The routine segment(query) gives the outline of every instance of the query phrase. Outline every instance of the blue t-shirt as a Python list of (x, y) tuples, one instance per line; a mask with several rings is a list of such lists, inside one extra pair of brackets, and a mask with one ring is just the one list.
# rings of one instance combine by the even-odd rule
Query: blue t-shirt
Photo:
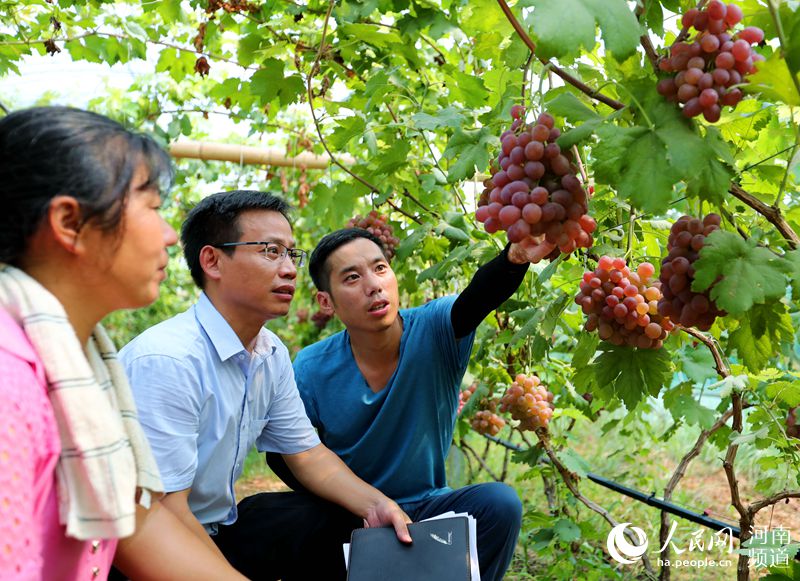
[(309, 417), (324, 444), (336, 453), (360, 477), (400, 503), (415, 502), (448, 490), (445, 471), (445, 459), (451, 443), (459, 397), (460, 384), (467, 367), (474, 339), (474, 332), (456, 341), (449, 314), (456, 297), (450, 296), (432, 301), (420, 307), (400, 311), (403, 327), (397, 368), (384, 389), (377, 393), (373, 392), (355, 362), (346, 330), (299, 351), (294, 363), (296, 380)]

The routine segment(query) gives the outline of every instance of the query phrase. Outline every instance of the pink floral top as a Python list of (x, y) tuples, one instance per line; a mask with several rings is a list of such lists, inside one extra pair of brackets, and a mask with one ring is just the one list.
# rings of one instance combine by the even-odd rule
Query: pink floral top
[(0, 579), (7, 581), (55, 580), (60, 581), (107, 579), (117, 540), (79, 541), (65, 536), (64, 527), (59, 524), (55, 482), (55, 468), (61, 448), (57, 427), (47, 392), (43, 366), (23, 331), (4, 310), (0, 310)]

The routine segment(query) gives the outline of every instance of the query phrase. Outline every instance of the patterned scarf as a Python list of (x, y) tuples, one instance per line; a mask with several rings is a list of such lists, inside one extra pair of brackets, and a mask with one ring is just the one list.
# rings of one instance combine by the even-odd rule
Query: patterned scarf
[(163, 493), (163, 487), (155, 461), (146, 438), (138, 421), (134, 402), (126, 376), (111, 340), (101, 326), (97, 326), (84, 351), (61, 303), (43, 286), (19, 269), (0, 263), (0, 304), (23, 329), (42, 362), (46, 373), (48, 394), (58, 426), (62, 449), (56, 470), (60, 520), (69, 536), (81, 540), (100, 538), (123, 538), (134, 533), (136, 501), (148, 508), (152, 493)]

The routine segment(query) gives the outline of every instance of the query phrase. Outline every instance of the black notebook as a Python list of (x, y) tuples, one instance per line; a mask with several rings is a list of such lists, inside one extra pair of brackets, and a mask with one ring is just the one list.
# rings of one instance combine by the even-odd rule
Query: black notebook
[(413, 523), (408, 526), (413, 542), (410, 546), (399, 541), (393, 528), (368, 528), (352, 531), (348, 573), (347, 581), (470, 581), (469, 525), (467, 516), (461, 516)]

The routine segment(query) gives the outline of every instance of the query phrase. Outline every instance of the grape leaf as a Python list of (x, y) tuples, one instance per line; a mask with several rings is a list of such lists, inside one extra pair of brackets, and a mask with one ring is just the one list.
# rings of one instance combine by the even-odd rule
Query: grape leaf
[(250, 80), (250, 90), (252, 94), (260, 98), (262, 105), (267, 105), (277, 97), (283, 106), (290, 104), (304, 91), (304, 85), (299, 76), (295, 75), (284, 77), (284, 63), (274, 58), (266, 59), (260, 69), (254, 73)]
[(635, 52), (639, 42), (641, 27), (624, 0), (533, 0), (529, 3), (535, 7), (533, 18), (533, 29), (538, 38), (537, 53), (544, 58), (576, 55), (581, 47), (590, 52), (594, 47), (596, 34), (596, 23), (600, 26), (606, 49), (621, 61)]
[(554, 533), (564, 542), (569, 543), (578, 540), (581, 536), (581, 528), (569, 519), (562, 518), (557, 521), (553, 527)]
[(669, 390), (664, 393), (663, 400), (665, 406), (670, 412), (674, 420), (677, 421), (683, 418), (688, 425), (699, 425), (701, 428), (706, 429), (713, 425), (716, 415), (713, 410), (701, 405), (694, 397), (692, 391), (691, 384), (686, 383)]
[(463, 124), (464, 118), (460, 110), (453, 107), (448, 107), (438, 111), (434, 116), (423, 112), (418, 113), (412, 116), (412, 120), (414, 124), (418, 129), (427, 130), (434, 130), (443, 127), (450, 127), (455, 128), (459, 127)]
[(361, 116), (355, 115), (337, 120), (339, 125), (328, 137), (329, 144), (335, 149), (341, 150), (353, 138), (363, 136), (366, 129), (366, 122)]
[(789, 252), (784, 255), (784, 272), (786, 272), (793, 287), (795, 294), (795, 299), (800, 293), (800, 248)]
[(673, 184), (680, 180), (680, 175), (667, 161), (667, 150), (654, 131), (644, 127), (623, 127), (607, 124), (598, 128), (596, 133), (602, 146), (593, 150), (597, 158), (594, 166), (596, 179), (600, 182), (614, 186), (620, 196), (631, 201), (636, 206), (650, 213), (657, 213), (666, 209), (672, 197)]
[(800, 382), (796, 381), (792, 382), (786, 381), (781, 381), (777, 382), (771, 383), (766, 386), (766, 393), (768, 397), (778, 399), (782, 401), (791, 407), (794, 407), (800, 405)]
[(595, 378), (596, 393), (607, 400), (621, 398), (628, 410), (632, 410), (646, 395), (657, 396), (662, 387), (670, 381), (672, 366), (669, 353), (664, 349), (635, 349), (606, 344), (602, 348), (602, 353), (591, 364)]
[(489, 128), (483, 127), (475, 130), (464, 130), (460, 128), (455, 129), (453, 136), (449, 140), (443, 155), (446, 159), (459, 158), (448, 168), (448, 181), (452, 183), (467, 178), (471, 178), (476, 168), (482, 171), (489, 165), (489, 156), (488, 147), (496, 142), (497, 138), (493, 136)]
[(577, 474), (581, 477), (585, 477), (591, 468), (587, 461), (584, 459), (574, 451), (569, 448), (559, 452), (559, 457), (563, 464), (571, 471)]
[(776, 100), (792, 106), (800, 106), (800, 97), (792, 80), (791, 73), (785, 60), (781, 58), (779, 51), (775, 51), (766, 61), (758, 63), (756, 72), (748, 77), (748, 84), (744, 85), (744, 91), (751, 93), (760, 93), (765, 100)]
[(755, 305), (747, 312), (742, 317), (738, 328), (729, 335), (729, 346), (735, 348), (747, 368), (753, 372), (758, 372), (766, 366), (771, 358), (780, 354), (780, 343), (792, 343), (793, 337), (793, 328), (791, 319), (784, 304), (776, 301), (770, 304), (762, 305)]
[(688, 378), (697, 383), (703, 383), (705, 380), (717, 378), (717, 373), (715, 369), (715, 364), (713, 356), (709, 350), (704, 348), (694, 348), (688, 345), (678, 352), (678, 357), (681, 362), (681, 368)]
[(706, 132), (705, 138), (701, 137), (694, 126), (683, 117), (678, 109), (658, 95), (651, 82), (634, 81), (625, 87), (636, 100), (637, 105), (634, 115), (637, 125), (633, 127), (623, 127), (607, 122), (596, 130), (601, 146), (592, 150), (596, 157), (595, 170), (598, 181), (607, 183), (616, 189), (619, 195), (649, 213), (660, 213), (667, 209), (673, 197), (673, 185), (683, 179), (689, 193), (714, 202), (720, 202), (726, 194), (732, 174), (728, 164), (734, 162), (729, 148), (714, 128)]
[[(710, 296), (719, 307), (734, 315), (740, 315), (756, 304), (783, 296), (786, 289), (786, 279), (782, 272), (786, 267), (781, 259), (765, 248), (758, 247), (752, 240), (745, 241), (734, 233), (718, 230), (706, 238), (705, 246), (700, 253), (700, 258), (694, 263), (695, 273), (692, 290), (700, 293), (713, 285)], [(723, 277), (715, 284), (718, 277)]]
[(598, 345), (600, 340), (596, 333), (585, 333), (581, 333), (576, 347), (572, 357), (572, 367), (578, 369), (588, 364), (589, 361), (596, 351)]

